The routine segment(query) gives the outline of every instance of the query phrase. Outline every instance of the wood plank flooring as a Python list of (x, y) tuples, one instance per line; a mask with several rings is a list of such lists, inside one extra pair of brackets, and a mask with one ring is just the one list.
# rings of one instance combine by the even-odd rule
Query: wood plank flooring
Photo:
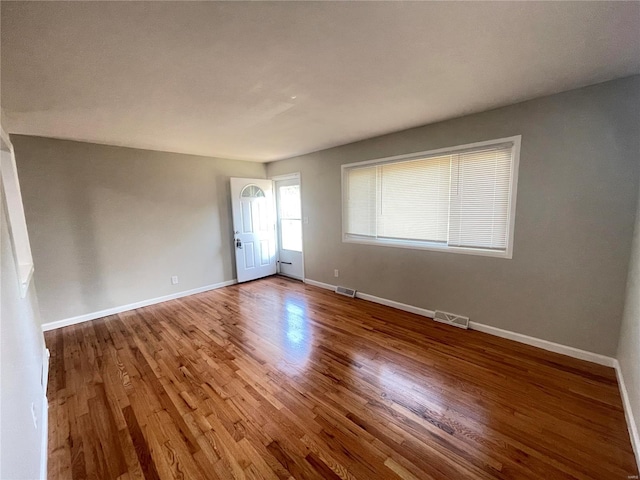
[(49, 479), (66, 479), (442, 479), (626, 479), (637, 472), (613, 369), (565, 357), (474, 331), (462, 331), (422, 317), (277, 277), (212, 291), (49, 332), (45, 336), (52, 355), (49, 386)]

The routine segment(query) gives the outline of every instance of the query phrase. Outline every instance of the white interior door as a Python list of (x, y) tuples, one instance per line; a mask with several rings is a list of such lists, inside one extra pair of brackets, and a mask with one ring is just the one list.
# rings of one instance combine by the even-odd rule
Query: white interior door
[(279, 180), (275, 182), (277, 204), (278, 226), (278, 251), (279, 273), (302, 280), (304, 276), (303, 272), (302, 231), (301, 194), (299, 177), (294, 179)]
[(238, 282), (243, 282), (276, 274), (276, 252), (274, 202), (272, 180), (240, 178), (231, 178), (231, 188), (235, 252)]

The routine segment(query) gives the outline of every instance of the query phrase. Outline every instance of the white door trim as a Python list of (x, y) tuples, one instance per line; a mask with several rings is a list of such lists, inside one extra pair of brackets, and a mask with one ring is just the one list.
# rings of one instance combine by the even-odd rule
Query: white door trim
[(295, 172), (297, 173), (286, 174), (269, 177), (270, 180), (274, 181), (274, 182), (283, 180), (300, 179), (301, 177), (299, 172)]

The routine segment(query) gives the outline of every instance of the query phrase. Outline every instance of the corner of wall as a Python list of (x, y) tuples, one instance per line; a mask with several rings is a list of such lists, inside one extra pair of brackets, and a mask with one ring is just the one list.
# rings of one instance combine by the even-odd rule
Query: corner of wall
[(617, 376), (632, 445), (638, 465), (640, 470), (640, 347), (640, 194), (639, 194), (632, 248), (629, 264), (624, 309), (617, 354)]

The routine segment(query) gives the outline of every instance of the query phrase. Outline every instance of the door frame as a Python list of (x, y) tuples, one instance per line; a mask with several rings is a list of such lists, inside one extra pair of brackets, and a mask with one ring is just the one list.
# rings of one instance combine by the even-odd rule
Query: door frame
[[(302, 180), (300, 172), (295, 172), (293, 173), (285, 174), (268, 177), (269, 180), (272, 180), (274, 187), (274, 199), (276, 211), (276, 247), (277, 274), (292, 278), (283, 273), (280, 272), (280, 238), (281, 234), (280, 227), (279, 209), (277, 207), (277, 194), (275, 190), (277, 181), (286, 180), (298, 180), (300, 187), (301, 213), (302, 229), (301, 227), (302, 243), (302, 253), (301, 257), (302, 261), (302, 277), (301, 281), (304, 283), (306, 279), (305, 274), (305, 255), (304, 232), (304, 225), (308, 223), (308, 219), (304, 214), (304, 208), (302, 200), (302, 193), (303, 189)], [(299, 280), (296, 277), (295, 280)]]

